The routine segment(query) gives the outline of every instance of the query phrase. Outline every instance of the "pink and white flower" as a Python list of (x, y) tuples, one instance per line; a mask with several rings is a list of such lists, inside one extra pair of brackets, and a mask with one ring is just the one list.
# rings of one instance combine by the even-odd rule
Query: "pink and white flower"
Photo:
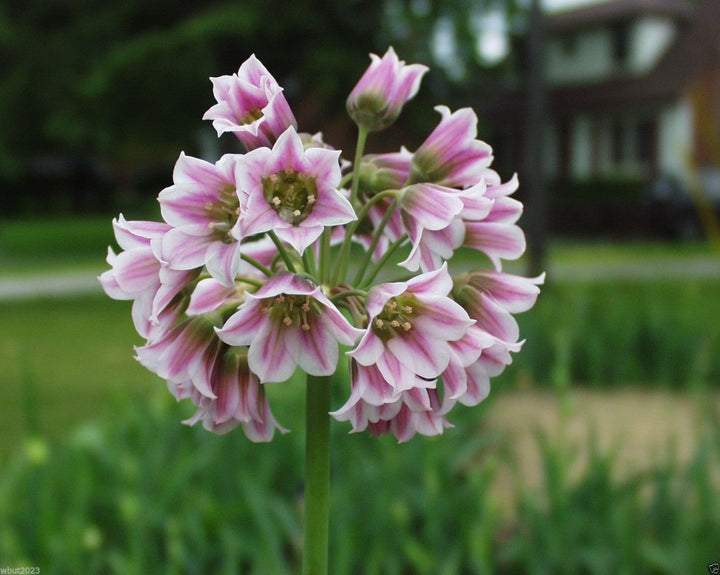
[(404, 61), (399, 60), (393, 48), (390, 46), (382, 58), (370, 53), (371, 63), (348, 97), (346, 104), (349, 115), (359, 125), (371, 131), (381, 130), (392, 124), (400, 114), (403, 107), (418, 92), (423, 75), (429, 70), (426, 66), (419, 64), (406, 65)]
[(364, 332), (352, 326), (316, 285), (304, 277), (285, 272), (280, 272), (273, 276), (255, 293), (246, 295), (246, 300), (217, 333), (222, 340), (232, 346), (249, 346), (248, 361), (251, 371), (258, 375), (261, 382), (280, 382), (288, 380), (298, 366), (308, 374), (318, 376), (329, 375), (335, 372), (338, 359), (338, 344), (353, 345)]
[(231, 286), (240, 266), (240, 236), (238, 226), (240, 203), (235, 181), (235, 169), (238, 156), (227, 154), (214, 164), (188, 156), (182, 153), (176, 163), (173, 174), (174, 184), (161, 191), (158, 197), (163, 218), (173, 228), (166, 233), (162, 241), (162, 257), (170, 268), (183, 270), (199, 268), (204, 265), (212, 276), (227, 286)]
[(279, 238), (301, 253), (320, 236), (326, 226), (335, 226), (347, 223), (357, 218), (348, 200), (338, 190), (341, 178), (339, 159), (340, 152), (316, 147), (305, 149), (300, 137), (293, 128), (289, 128), (280, 137), (272, 148), (258, 148), (246, 154), (238, 161), (237, 180), (243, 194), (242, 233), (247, 236), (273, 230)]
[(255, 56), (251, 55), (240, 67), (236, 74), (211, 78), (215, 98), (218, 102), (204, 114), (203, 119), (212, 120), (218, 135), (227, 132), (233, 132), (248, 150), (264, 146), (271, 146), (288, 127), (297, 125), (293, 114), (279, 84), (265, 67)]
[[(452, 257), (455, 249), (461, 245), (464, 238), (464, 227), (461, 221), (461, 216), (469, 200), (475, 193), (475, 187), (461, 191), (434, 184), (414, 184), (402, 189), (399, 203), (404, 226), (412, 245), (409, 255), (400, 265), (414, 271), (420, 268), (425, 272), (438, 269), (443, 263)], [(488, 201), (488, 209), (492, 202)], [(485, 190), (483, 186), (480, 194)]]
[(116, 300), (133, 300), (132, 317), (135, 328), (142, 338), (153, 340), (168, 329), (180, 315), (182, 306), (178, 300), (180, 292), (195, 279), (197, 274), (193, 271), (180, 271), (170, 270), (161, 259), (159, 254), (162, 239), (171, 228), (166, 223), (146, 221), (128, 221), (121, 215), (113, 223), (116, 240), (122, 251), (117, 255), (109, 246), (107, 260), (112, 269), (103, 272), (98, 278), (106, 294)]
[(367, 430), (376, 435), (391, 433), (401, 442), (407, 441), (417, 433), (430, 436), (442, 433), (444, 429), (450, 426), (445, 416), (434, 381), (429, 382), (418, 377), (416, 384), (410, 389), (399, 392), (384, 377), (376, 365), (363, 366), (353, 360), (351, 364), (351, 394), (345, 405), (330, 414), (338, 421), (347, 421), (351, 423), (353, 434)]
[(370, 154), (363, 156), (359, 169), (359, 196), (363, 198), (370, 198), (380, 191), (398, 189), (404, 187), (408, 179), (413, 154), (404, 147), (397, 152), (378, 154)]
[[(159, 193), (163, 222), (128, 222), (121, 216), (113, 224), (121, 253), (108, 249), (109, 270), (98, 279), (112, 298), (133, 300), (133, 321), (146, 343), (136, 348), (138, 362), (165, 379), (176, 399), (190, 399), (198, 409), (188, 421), (220, 434), (240, 426), (252, 441), (269, 441), (281, 427), (271, 412), (263, 383), (287, 381), (298, 368), (312, 376), (327, 377), (336, 372), (341, 346), (347, 346), (351, 373), (350, 398), (331, 416), (351, 423), (352, 431), (394, 435), (402, 443), (417, 434), (438, 435), (450, 426), (446, 415), (457, 405), (475, 405), (488, 396), (491, 378), (503, 371), (523, 344), (514, 314), (534, 306), (544, 275), (530, 280), (501, 272), (503, 260), (519, 258), (525, 248), (525, 236), (517, 224), (523, 205), (510, 197), (518, 185), (516, 176), (504, 183), (491, 168), (492, 148), (477, 138), (477, 116), (469, 107), (454, 111), (439, 105), (440, 122), (413, 154), (404, 147), (396, 153), (361, 155), (366, 134), (389, 127), (416, 92), (428, 67), (402, 62), (391, 47), (382, 57), (371, 54), (371, 63), (347, 99), (347, 111), (360, 128), (356, 166), (341, 159), (341, 153), (324, 142), (321, 134), (298, 133), (296, 121), (279, 84), (253, 54), (235, 74), (211, 78), (216, 103), (205, 114), (220, 135), (232, 131), (248, 150), (246, 154), (227, 154), (214, 163), (181, 154), (173, 170), (173, 184)], [(447, 262), (461, 246), (484, 252), (495, 268), (450, 278)], [(398, 264), (416, 275), (404, 281), (383, 280), (382, 266), (404, 251), (407, 257)], [(343, 258), (362, 246), (366, 253), (352, 266), (332, 259), (338, 245)], [(353, 266), (357, 284), (351, 284), (347, 273)]]
[(518, 187), (517, 176), (513, 176), (508, 182), (502, 184), (498, 174), (494, 171), (489, 169), (484, 171), (483, 177), (487, 187), (485, 197), (493, 201), (492, 207), (486, 217), (479, 219), (468, 219), (465, 223), (465, 238), (462, 245), (484, 252), (494, 264), (496, 270), (500, 270), (502, 266), (501, 259), (514, 260), (518, 258), (524, 253), (526, 246), (525, 236), (522, 230), (516, 223), (522, 213), (522, 204), (518, 201), (509, 197)]
[(247, 350), (243, 348), (233, 348), (223, 345), (215, 359), (210, 377), (210, 388), (214, 396), (209, 397), (203, 394), (197, 388), (193, 388), (189, 396), (198, 409), (192, 417), (184, 422), (190, 426), (201, 421), (204, 428), (218, 434), (225, 434), (240, 425), (248, 438), (254, 442), (267, 442), (272, 440), (276, 429), (283, 433), (287, 432), (276, 420), (272, 413), (263, 387), (255, 374), (250, 371), (247, 362)]
[(417, 377), (425, 380), (434, 380), (448, 367), (451, 355), (450, 342), (461, 339), (474, 322), (462, 308), (447, 296), (453, 285), (445, 264), (439, 270), (419, 275), (405, 282), (386, 283), (373, 287), (366, 297), (365, 305), (369, 319), (369, 324), (357, 347), (348, 354), (363, 366), (376, 365), (385, 380), (399, 392), (417, 387)]
[(415, 152), (411, 164), (409, 183), (429, 182), (449, 187), (461, 188), (477, 184), (483, 176), (483, 170), (489, 166), (492, 161), (492, 148), (484, 142), (477, 139), (477, 116), (471, 108), (463, 108), (452, 113), (445, 105), (434, 108), (441, 114), (441, 120), (439, 124)]
[(534, 305), (540, 291), (538, 286), (544, 282), (544, 274), (532, 279), (501, 272), (486, 270), (479, 270), (466, 273), (456, 278), (452, 296), (461, 305), (483, 330), (501, 341), (515, 343), (519, 337), (519, 328), (512, 314), (526, 311)]

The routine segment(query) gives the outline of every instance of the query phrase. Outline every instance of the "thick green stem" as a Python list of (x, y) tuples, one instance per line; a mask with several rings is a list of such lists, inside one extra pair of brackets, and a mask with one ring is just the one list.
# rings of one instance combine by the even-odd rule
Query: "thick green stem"
[(328, 570), (329, 491), (330, 475), (330, 443), (329, 439), (330, 377), (307, 376), (306, 413), (305, 495), (303, 575), (327, 575)]

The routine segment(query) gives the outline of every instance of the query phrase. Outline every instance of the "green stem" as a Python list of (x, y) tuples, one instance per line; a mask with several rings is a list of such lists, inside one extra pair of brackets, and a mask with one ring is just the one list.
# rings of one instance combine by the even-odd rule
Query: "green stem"
[(362, 285), (358, 286), (358, 289), (368, 289), (368, 288), (376, 276), (393, 254), (407, 239), (407, 235), (405, 234), (402, 236), (392, 244), (391, 244), (372, 270), (368, 277), (363, 280)]
[(307, 248), (302, 255), (303, 264), (305, 268), (305, 272), (314, 278), (318, 278), (318, 272), (312, 247)]
[(350, 202), (356, 209), (360, 176), (360, 167), (365, 146), (369, 131), (364, 125), (359, 125), (355, 154), (353, 165), (351, 196)]
[(330, 406), (330, 377), (322, 377), (307, 375), (306, 406), (305, 495), (303, 575), (327, 575), (328, 571), (329, 496), (330, 470), (329, 410)]
[(269, 277), (274, 274), (271, 270), (250, 256), (245, 254), (241, 254), (241, 259), (245, 261), (253, 266), (264, 274)]
[(331, 228), (325, 227), (321, 236), (320, 252), (319, 257), (319, 279), (322, 284), (330, 280), (330, 276), (330, 252)]
[(354, 285), (359, 285), (364, 275), (371, 260), (374, 251), (398, 203), (397, 197), (395, 199), (383, 217), (383, 218), (375, 231), (371, 244), (366, 253), (363, 261), (357, 272), (354, 281)]
[[(357, 213), (357, 219), (346, 226), (346, 233), (337, 259), (338, 264), (333, 275), (333, 284), (337, 285), (340, 279), (345, 277), (349, 256), (349, 252), (352, 242), (352, 238), (359, 225), (368, 214), (371, 207), (381, 200), (387, 197), (397, 197), (398, 190), (384, 190), (371, 197), (362, 207)], [(386, 213), (381, 224), (381, 234), (390, 217), (397, 204), (397, 198)], [(373, 249), (379, 239), (378, 237), (373, 246)]]
[(274, 232), (272, 231), (268, 231), (268, 235), (273, 242), (287, 267), (290, 272), (295, 273), (296, 271), (295, 264), (282, 243)]

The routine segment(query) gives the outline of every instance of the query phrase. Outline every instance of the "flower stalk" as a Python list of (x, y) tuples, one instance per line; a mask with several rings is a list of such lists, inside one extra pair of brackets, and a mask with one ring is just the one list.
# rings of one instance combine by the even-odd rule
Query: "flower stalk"
[(305, 486), (303, 564), (303, 575), (327, 575), (328, 571), (329, 496), (330, 476), (330, 436), (329, 432), (330, 390), (331, 377), (320, 377), (308, 375), (306, 389), (306, 435), (305, 458)]

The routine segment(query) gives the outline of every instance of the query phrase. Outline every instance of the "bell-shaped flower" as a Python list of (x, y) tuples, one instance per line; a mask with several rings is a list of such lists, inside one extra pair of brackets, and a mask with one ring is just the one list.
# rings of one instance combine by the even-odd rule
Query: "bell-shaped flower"
[(317, 376), (329, 375), (335, 372), (339, 355), (338, 344), (353, 345), (363, 332), (350, 324), (319, 287), (304, 277), (285, 272), (278, 272), (253, 294), (248, 293), (244, 302), (217, 332), (222, 340), (231, 346), (249, 346), (248, 361), (250, 368), (259, 378), (261, 382), (282, 382), (289, 378), (298, 366), (306, 373)]
[(450, 361), (450, 342), (461, 339), (474, 322), (463, 308), (447, 296), (452, 286), (452, 281), (447, 271), (447, 266), (443, 265), (439, 270), (418, 275), (406, 282), (396, 282), (377, 285), (370, 290), (366, 298), (365, 305), (369, 319), (369, 324), (358, 346), (349, 353), (361, 366), (376, 365), (385, 380), (399, 393), (417, 386), (417, 379), (434, 380), (447, 368)]
[(184, 384), (189, 384), (206, 397), (215, 398), (210, 379), (216, 355), (222, 344), (213, 330), (220, 322), (220, 318), (210, 313), (187, 317), (158, 339), (136, 348), (136, 359), (145, 367), (169, 382), (178, 382)]
[(342, 407), (330, 414), (337, 420), (350, 422), (353, 433), (367, 430), (375, 435), (394, 434), (400, 443), (407, 441), (417, 433), (430, 436), (442, 433), (444, 429), (450, 426), (445, 417), (434, 380), (428, 381), (416, 376), (416, 384), (409, 389), (399, 392), (384, 377), (376, 365), (364, 366), (352, 359), (351, 366), (351, 395)]
[(326, 226), (335, 226), (347, 223), (357, 218), (350, 203), (338, 189), (341, 178), (341, 172), (338, 160), (340, 152), (317, 147), (304, 148), (301, 138), (293, 128), (289, 128), (280, 137), (272, 148), (257, 148), (238, 159), (237, 181), (243, 195), (243, 214), (241, 220), (242, 235), (248, 236), (273, 230), (277, 237), (301, 253), (320, 236)]
[(405, 230), (412, 245), (409, 255), (400, 265), (414, 271), (421, 267), (423, 271), (432, 271), (437, 269), (453, 255), (455, 249), (461, 245), (464, 238), (464, 228), (459, 219), (465, 205), (463, 196), (469, 196), (474, 190), (460, 191), (433, 184), (422, 183), (408, 186), (401, 191), (399, 205)]
[(468, 312), (469, 316), (477, 321), (477, 326), (500, 341), (514, 343), (519, 340), (519, 327), (512, 314), (528, 310), (533, 306), (539, 293), (539, 287), (544, 281), (544, 274), (532, 279), (525, 278), (506, 273), (491, 271), (472, 271), (456, 278), (452, 293), (455, 300)]
[(240, 67), (236, 74), (211, 78), (216, 103), (204, 114), (203, 119), (212, 120), (218, 135), (227, 132), (233, 132), (248, 150), (264, 146), (271, 146), (282, 133), (290, 126), (296, 127), (296, 121), (288, 103), (283, 94), (282, 89), (267, 69), (255, 56), (251, 55)]
[(191, 425), (201, 421), (204, 428), (218, 434), (225, 434), (240, 425), (248, 438), (254, 442), (266, 442), (272, 439), (276, 429), (283, 433), (287, 431), (277, 423), (271, 411), (265, 391), (255, 374), (250, 371), (247, 361), (247, 349), (222, 346), (214, 360), (209, 379), (212, 396), (205, 395), (193, 387), (189, 397), (198, 408), (195, 414), (183, 423)]
[(165, 234), (162, 241), (162, 257), (170, 268), (183, 270), (199, 268), (205, 266), (210, 274), (225, 285), (231, 286), (240, 268), (240, 236), (238, 228), (240, 201), (235, 182), (235, 171), (238, 155), (226, 154), (214, 164), (188, 156), (182, 153), (176, 163), (173, 174), (174, 184), (161, 191), (158, 197), (163, 218), (174, 228)]
[(346, 105), (349, 114), (356, 123), (370, 131), (381, 130), (391, 125), (399, 116), (404, 105), (418, 92), (422, 77), (428, 70), (426, 66), (419, 64), (406, 65), (404, 61), (399, 60), (393, 48), (390, 46), (382, 58), (370, 53), (371, 63), (348, 97)]
[(492, 161), (492, 148), (484, 142), (477, 139), (477, 116), (471, 108), (463, 108), (451, 113), (448, 107), (440, 105), (435, 108), (442, 116), (439, 124), (415, 152), (411, 163), (409, 184), (424, 182), (433, 183), (449, 187), (461, 188), (477, 184), (482, 178), (484, 168), (488, 167)]

